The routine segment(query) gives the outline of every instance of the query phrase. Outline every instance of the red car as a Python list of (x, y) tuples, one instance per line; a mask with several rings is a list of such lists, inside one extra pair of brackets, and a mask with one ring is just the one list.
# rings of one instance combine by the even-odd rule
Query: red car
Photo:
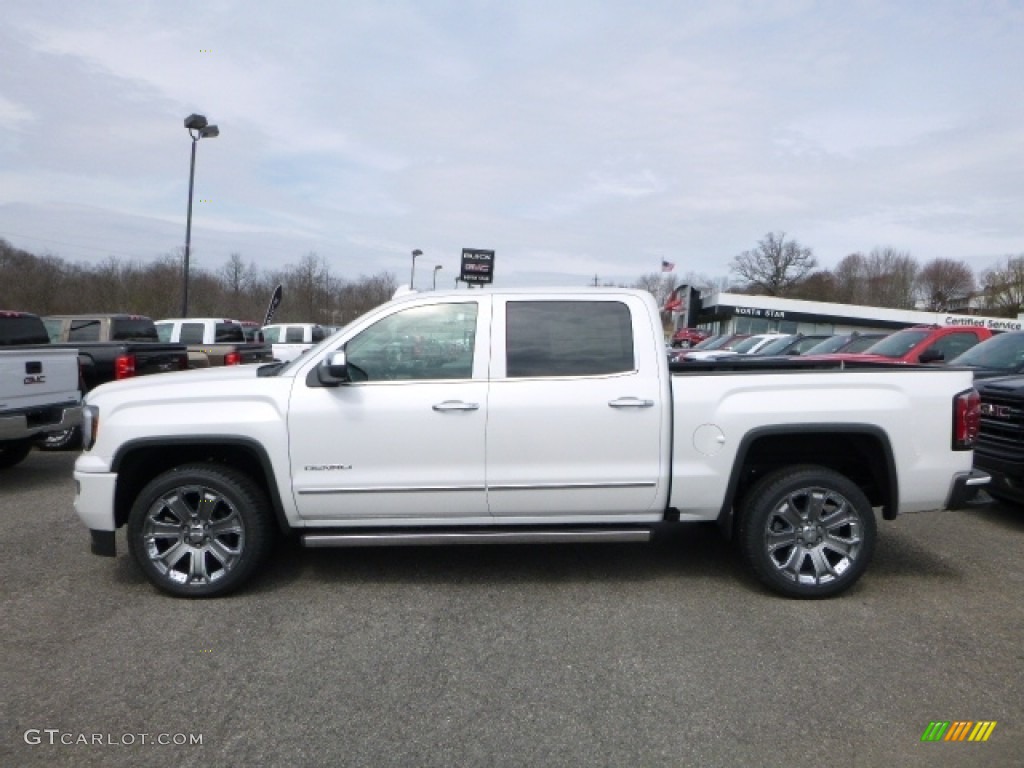
[(675, 348), (687, 348), (692, 347), (711, 336), (709, 332), (694, 328), (680, 328), (673, 335), (671, 341), (671, 346)]
[(833, 359), (870, 360), (881, 362), (888, 362), (922, 364), (948, 362), (973, 346), (992, 337), (992, 331), (984, 327), (961, 326), (914, 326), (894, 333), (877, 342), (860, 353), (840, 353), (826, 356)]

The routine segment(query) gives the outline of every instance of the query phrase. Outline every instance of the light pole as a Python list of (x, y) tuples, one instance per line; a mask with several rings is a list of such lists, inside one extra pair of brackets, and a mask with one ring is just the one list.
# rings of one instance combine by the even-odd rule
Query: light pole
[(414, 282), (415, 268), (416, 258), (422, 255), (422, 251), (418, 249), (412, 250), (412, 266), (410, 278), (410, 284), (409, 286), (410, 290), (414, 290)]
[(433, 271), (433, 290), (436, 290), (437, 272), (443, 268), (442, 265), (435, 265)]
[(183, 296), (181, 317), (188, 317), (190, 240), (196, 151), (196, 145), (201, 138), (215, 138), (220, 134), (217, 125), (209, 125), (204, 115), (192, 114), (184, 120), (184, 125), (189, 132), (192, 141), (188, 201), (183, 277)]

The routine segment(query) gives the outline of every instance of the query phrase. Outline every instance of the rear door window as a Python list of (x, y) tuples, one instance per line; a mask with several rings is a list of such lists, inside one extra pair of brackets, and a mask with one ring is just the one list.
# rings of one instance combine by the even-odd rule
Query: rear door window
[(605, 375), (635, 370), (634, 353), (630, 311), (624, 303), (612, 301), (509, 301), (506, 310), (506, 376), (510, 378)]
[(241, 326), (235, 323), (217, 323), (215, 329), (215, 343), (244, 343), (245, 339)]
[(190, 344), (200, 344), (204, 343), (204, 335), (205, 325), (202, 323), (182, 323), (180, 330), (179, 339), (181, 343)]

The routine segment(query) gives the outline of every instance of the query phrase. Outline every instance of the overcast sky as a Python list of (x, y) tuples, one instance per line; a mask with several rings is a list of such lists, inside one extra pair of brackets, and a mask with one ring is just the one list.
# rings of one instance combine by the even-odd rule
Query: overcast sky
[(936, 257), (962, 259), (979, 271), (1024, 250), (1024, 2), (812, 2), (496, 0), (492, 1), (268, 0), (3, 0), (0, 28), (0, 237), (29, 250), (92, 263), (112, 256), (148, 261), (184, 246), (190, 142), (182, 120), (192, 112), (204, 113), (221, 134), (197, 145), (192, 263), (215, 270), (234, 252), (264, 268), (285, 265), (315, 251), (343, 278), (388, 270), (407, 283), (412, 249), (421, 249), (417, 284), (439, 263), (444, 286), (456, 275), (462, 247), (494, 249), (497, 285), (631, 282), (668, 260), (684, 273), (726, 276), (730, 260), (770, 231), (785, 231), (830, 267), (849, 253), (886, 245), (910, 252), (922, 264)]

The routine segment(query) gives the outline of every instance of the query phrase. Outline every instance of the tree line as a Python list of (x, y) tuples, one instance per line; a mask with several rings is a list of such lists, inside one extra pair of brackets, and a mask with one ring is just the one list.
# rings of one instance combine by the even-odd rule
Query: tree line
[[(156, 319), (180, 316), (183, 283), (181, 254), (168, 254), (148, 262), (110, 258), (96, 265), (69, 262), (58, 256), (33, 254), (0, 239), (0, 309), (29, 311), (40, 315), (121, 312), (144, 315)], [(283, 300), (273, 319), (280, 322), (316, 322), (326, 325), (342, 325), (390, 299), (398, 287), (396, 276), (386, 271), (352, 280), (332, 273), (325, 259), (312, 252), (278, 270), (261, 270), (235, 253), (218, 269), (191, 268), (189, 284), (189, 314), (194, 317), (215, 316), (262, 322), (275, 286), (283, 285)]]
[[(696, 286), (706, 293), (716, 290), (817, 301), (893, 308), (944, 311), (962, 308), (968, 298), (975, 297), (978, 308), (987, 315), (1013, 317), (1024, 311), (1024, 253), (1008, 256), (976, 277), (966, 262), (940, 258), (921, 264), (908, 252), (885, 246), (847, 255), (831, 269), (820, 269), (812, 249), (781, 232), (770, 232), (753, 247), (733, 257), (729, 276), (711, 277), (690, 271), (679, 279), (656, 272), (642, 276), (630, 286), (649, 291), (662, 303), (677, 282)], [(0, 309), (20, 309), (43, 315), (125, 311), (158, 319), (181, 314), (182, 253), (170, 253), (147, 262), (110, 258), (96, 265), (72, 263), (52, 254), (37, 255), (18, 248), (0, 238)], [(325, 259), (312, 252), (278, 270), (259, 269), (235, 252), (218, 270), (190, 269), (190, 316), (220, 316), (262, 321), (275, 285), (282, 284), (284, 298), (274, 320), (342, 325), (391, 298), (398, 286), (395, 274), (385, 271), (351, 280), (332, 273)]]
[(974, 306), (989, 315), (1015, 317), (1024, 310), (1024, 253), (1005, 256), (1000, 262), (976, 275), (963, 260), (939, 258), (920, 264), (909, 252), (890, 247), (876, 247), (868, 253), (857, 252), (844, 256), (833, 269), (820, 269), (812, 250), (780, 231), (765, 234), (755, 247), (734, 257), (730, 266), (731, 273), (738, 278), (735, 288), (741, 292), (808, 300), (905, 309), (920, 309), (939, 312), (965, 308), (969, 300), (974, 300)]

